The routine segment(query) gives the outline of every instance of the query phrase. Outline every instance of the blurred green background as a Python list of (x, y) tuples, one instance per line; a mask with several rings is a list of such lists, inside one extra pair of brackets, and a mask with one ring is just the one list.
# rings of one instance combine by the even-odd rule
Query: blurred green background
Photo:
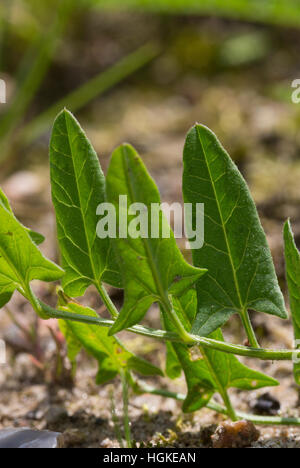
[[(300, 7), (298, 1), (262, 0), (184, 0), (49, 0), (41, 2), (36, 0), (2, 0), (0, 7), (1, 20), (0, 39), (0, 77), (7, 83), (7, 104), (0, 104), (0, 180), (12, 199), (28, 195), (35, 185), (44, 191), (49, 205), (47, 147), (52, 121), (61, 108), (66, 106), (76, 114), (93, 142), (105, 169), (109, 155), (115, 146), (126, 139), (137, 146), (159, 184), (164, 200), (181, 200), (181, 157), (185, 133), (196, 120), (207, 125), (215, 131), (247, 178), (265, 221), (267, 231), (276, 239), (277, 223), (290, 215), (300, 233), (299, 199), (300, 162), (299, 158), (300, 140), (298, 129), (300, 118), (300, 106), (291, 102), (291, 82), (300, 76), (299, 64), (300, 40)], [(35, 202), (30, 213), (34, 219)], [(33, 183), (34, 177), (39, 177), (39, 182)]]

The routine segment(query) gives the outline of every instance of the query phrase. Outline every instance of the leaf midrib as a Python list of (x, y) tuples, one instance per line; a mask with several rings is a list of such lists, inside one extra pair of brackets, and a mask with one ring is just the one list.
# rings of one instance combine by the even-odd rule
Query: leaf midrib
[(237, 279), (236, 272), (233, 263), (231, 251), (229, 243), (225, 226), (221, 209), (214, 182), (210, 169), (206, 153), (201, 139), (201, 135), (198, 127), (196, 127), (197, 131), (198, 138), (202, 149), (205, 161), (211, 182), (220, 218), (221, 222), (221, 225), (223, 232), (225, 240), (231, 267), (232, 269), (235, 287), (237, 292), (240, 305), (241, 312), (245, 311), (244, 310), (245, 306), (242, 301), (239, 286)]
[(95, 278), (97, 278), (96, 272), (91, 249), (89, 242), (89, 236), (88, 238), (87, 228), (85, 220), (85, 217), (83, 213), (81, 198), (78, 181), (77, 178), (77, 174), (74, 161), (74, 156), (72, 148), (72, 144), (70, 138), (70, 128), (68, 122), (67, 116), (65, 113), (65, 121), (67, 129), (67, 133), (68, 141), (71, 153), (71, 158), (75, 177), (75, 181), (78, 194), (78, 197), (81, 215), (83, 223), (86, 240), (87, 243), (88, 253), (92, 270), (94, 276), (93, 281), (96, 286), (99, 286), (99, 281)]
[[(150, 268), (152, 272), (155, 285), (160, 296), (158, 298), (165, 308), (168, 304), (168, 300), (166, 294), (161, 285), (160, 275), (156, 267), (151, 250), (148, 245), (146, 238), (141, 238), (142, 243), (146, 252), (147, 257), (150, 265)], [(127, 164), (127, 148), (123, 146), (122, 150), (123, 154), (123, 167), (126, 180), (130, 196), (132, 200), (136, 201), (134, 194), (133, 189), (129, 175), (129, 167)]]

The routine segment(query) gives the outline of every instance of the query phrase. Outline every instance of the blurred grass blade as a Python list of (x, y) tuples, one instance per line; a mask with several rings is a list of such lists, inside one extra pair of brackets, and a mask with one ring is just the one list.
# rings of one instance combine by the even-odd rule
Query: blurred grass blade
[(67, 107), (71, 112), (75, 112), (80, 109), (92, 100), (114, 86), (118, 83), (138, 70), (155, 58), (160, 52), (158, 45), (151, 43), (147, 43), (132, 53), (123, 58), (118, 62), (107, 70), (103, 71), (58, 101), (28, 124), (22, 129), (18, 137), (22, 143), (28, 144), (40, 136), (49, 129), (52, 120), (62, 108)]
[(69, 0), (63, 0), (59, 5), (55, 20), (48, 33), (39, 38), (36, 42), (37, 50), (35, 58), (32, 64), (28, 67), (28, 71), (22, 83), (16, 93), (6, 113), (1, 120), (0, 125), (0, 164), (4, 161), (9, 153), (11, 138), (13, 133), (19, 124), (34, 96), (39, 88), (46, 73), (49, 67), (59, 39), (66, 25), (72, 10), (72, 2)]
[(8, 35), (10, 27), (10, 19), (11, 11), (13, 7), (14, 3), (14, 0), (2, 0), (2, 4), (0, 6), (0, 70), (4, 70), (5, 68), (5, 50), (6, 38)]
[(294, 26), (300, 26), (300, 8), (298, 0), (268, 0), (265, 2), (261, 0), (200, 0), (110, 0), (90, 0), (97, 6), (107, 9), (132, 9), (143, 10), (151, 12), (159, 12), (171, 14), (195, 14), (210, 15), (240, 19), (249, 20)]
[[(291, 312), (294, 330), (295, 341), (300, 339), (300, 255), (295, 243), (293, 234), (289, 220), (284, 224), (284, 250), (286, 269), (286, 274), (289, 296)], [(300, 363), (294, 363), (294, 375), (296, 383), (300, 386)], [(294, 348), (300, 347), (300, 341), (299, 341), (298, 346), (294, 346)]]

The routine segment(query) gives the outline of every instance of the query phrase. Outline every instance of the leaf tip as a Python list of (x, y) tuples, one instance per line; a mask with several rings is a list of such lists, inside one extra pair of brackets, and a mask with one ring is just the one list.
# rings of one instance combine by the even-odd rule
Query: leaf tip
[(283, 230), (284, 234), (284, 236), (290, 235), (294, 238), (293, 233), (291, 225), (290, 218), (287, 218), (287, 219), (284, 224)]

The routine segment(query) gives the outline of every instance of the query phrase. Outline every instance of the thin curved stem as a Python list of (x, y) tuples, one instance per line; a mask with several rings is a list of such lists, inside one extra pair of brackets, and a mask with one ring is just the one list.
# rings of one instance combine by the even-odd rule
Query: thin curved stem
[[(300, 426), (300, 418), (292, 417), (268, 416), (255, 415), (237, 411), (235, 413), (238, 420), (245, 419), (252, 422), (256, 424), (269, 425), (281, 425), (296, 426)], [(185, 401), (186, 395), (179, 393), (174, 392), (164, 389), (159, 389), (148, 385), (144, 383), (139, 381), (135, 383), (134, 390), (143, 393), (147, 393), (151, 394), (175, 399), (179, 401)], [(217, 412), (221, 414), (227, 415), (228, 413), (226, 408), (213, 400), (211, 400), (206, 406), (207, 408)]]
[(236, 421), (237, 417), (226, 389), (221, 383), (219, 379), (219, 377), (215, 371), (214, 367), (212, 364), (210, 359), (203, 346), (199, 346), (200, 351), (207, 366), (211, 374), (214, 378), (217, 388), (217, 389), (221, 396), (226, 407), (228, 416), (229, 416), (232, 421)]
[(240, 314), (241, 319), (247, 335), (250, 345), (254, 348), (258, 348), (260, 347), (251, 323), (247, 309), (244, 309)]
[[(257, 358), (263, 360), (292, 360), (299, 355), (299, 350), (294, 349), (290, 350), (286, 349), (278, 350), (274, 350), (259, 348), (250, 348), (245, 346), (222, 342), (212, 339), (195, 335), (189, 334), (189, 344), (201, 346), (211, 349), (217, 350), (232, 354)], [(41, 316), (48, 318), (59, 318), (108, 327), (112, 326), (115, 321), (100, 318), (76, 314), (65, 311), (59, 311), (49, 306), (38, 299), (29, 286), (24, 295), (31, 303), (35, 311)], [(295, 425), (300, 426), (300, 418), (269, 417), (249, 414), (240, 412), (236, 412), (232, 409), (231, 403), (227, 401), (226, 395), (221, 394), (227, 409), (212, 400), (206, 405), (208, 408), (220, 413), (229, 415), (233, 420), (240, 419), (246, 419), (257, 424), (272, 425)], [(176, 333), (153, 329), (139, 325), (136, 325), (126, 330), (137, 334), (165, 341), (171, 341), (186, 344)], [(144, 384), (136, 384), (134, 387), (143, 393), (149, 393), (174, 398), (178, 400), (185, 400), (185, 395), (151, 387)]]
[(97, 286), (96, 287), (100, 295), (102, 300), (113, 319), (116, 319), (118, 316), (118, 311), (113, 303), (110, 298), (110, 297), (105, 288), (102, 284), (97, 284)]
[(185, 328), (178, 316), (173, 309), (173, 308), (169, 300), (164, 304), (162, 304), (162, 307), (165, 313), (166, 313), (173, 324), (179, 336), (184, 343), (189, 344), (190, 342), (190, 335), (186, 329)]
[[(203, 346), (206, 348), (213, 349), (231, 354), (256, 358), (262, 360), (284, 360), (291, 361), (298, 357), (300, 353), (300, 349), (284, 349), (276, 350), (260, 348), (253, 348), (241, 345), (233, 344), (195, 335), (189, 334), (189, 342), (184, 341), (175, 333), (162, 330), (157, 330), (140, 325), (136, 325), (125, 329), (136, 334), (164, 341), (168, 341), (186, 344)], [(114, 320), (105, 319), (98, 317), (94, 317), (71, 313), (65, 310), (57, 310), (47, 305), (41, 301), (35, 298), (39, 306), (35, 302), (35, 310), (37, 309), (41, 312), (48, 318), (54, 318), (70, 320), (101, 326), (110, 327), (114, 324)], [(34, 303), (27, 297), (33, 305)]]

